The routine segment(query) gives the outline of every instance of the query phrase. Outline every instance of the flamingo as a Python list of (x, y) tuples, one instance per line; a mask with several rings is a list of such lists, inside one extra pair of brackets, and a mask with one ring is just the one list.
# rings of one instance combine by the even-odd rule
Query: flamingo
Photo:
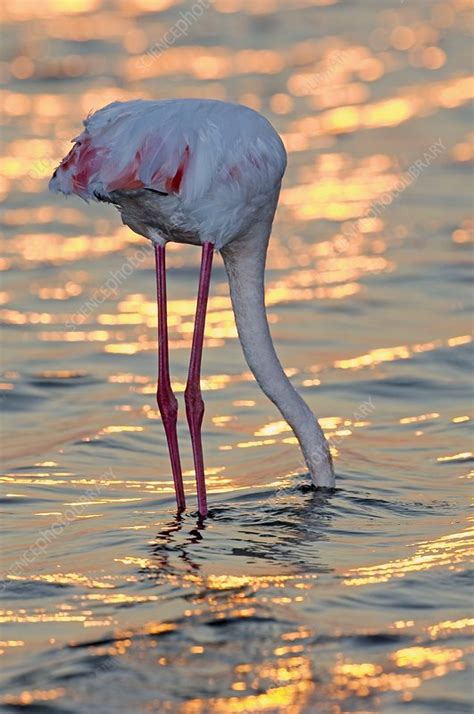
[(169, 241), (201, 246), (201, 264), (195, 321), (185, 398), (186, 415), (191, 436), (199, 515), (204, 518), (208, 514), (201, 429), (204, 411), (200, 380), (206, 312), (214, 251), (222, 255), (229, 283), (230, 295), (239, 338), (249, 367), (263, 391), (279, 410), (292, 429), (299, 443), (314, 485), (321, 488), (333, 488), (334, 474), (329, 447), (317, 419), (287, 378), (274, 349), (266, 316), (264, 290), (264, 273), (267, 249), (282, 179), (286, 166), (286, 153), (279, 134), (262, 115), (246, 106), (219, 101), (198, 99), (174, 99), (161, 101), (139, 100), (112, 103), (87, 117), (81, 134), (73, 140), (73, 147), (54, 172), (49, 184), (53, 192), (114, 204), (120, 211), (123, 223), (153, 243), (155, 253), (158, 320), (158, 370), (157, 401), (168, 445), (178, 512), (182, 512), (186, 505), (177, 435), (178, 404), (170, 382), (168, 342), (165, 249)]

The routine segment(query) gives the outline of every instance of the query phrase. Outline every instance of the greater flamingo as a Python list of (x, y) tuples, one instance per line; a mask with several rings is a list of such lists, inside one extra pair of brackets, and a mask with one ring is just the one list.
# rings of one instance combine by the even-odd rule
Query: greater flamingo
[(286, 167), (286, 153), (279, 135), (262, 115), (245, 106), (210, 100), (179, 99), (160, 101), (137, 100), (111, 103), (84, 120), (84, 131), (75, 139), (73, 147), (54, 172), (50, 185), (51, 191), (112, 203), (119, 209), (124, 224), (153, 242), (155, 251), (158, 313), (158, 341), (159, 347), (157, 400), (168, 444), (178, 511), (185, 510), (185, 499), (177, 435), (177, 402), (170, 383), (167, 326), (165, 248), (168, 241), (201, 245), (202, 256), (195, 323), (185, 398), (186, 412), (192, 443), (199, 514), (204, 517), (208, 513), (201, 433), (204, 408), (200, 387), (200, 376), (206, 311), (214, 250), (221, 252), (227, 274), (238, 333), (246, 360), (262, 390), (277, 407), (296, 435), (314, 484), (318, 487), (334, 487), (334, 475), (330, 450), (316, 418), (285, 375), (274, 349), (266, 316), (264, 294), (264, 272), (267, 248), (283, 175)]

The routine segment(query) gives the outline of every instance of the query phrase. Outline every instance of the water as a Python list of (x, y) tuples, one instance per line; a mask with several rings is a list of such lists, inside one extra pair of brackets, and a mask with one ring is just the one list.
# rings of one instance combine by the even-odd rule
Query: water
[[(470, 711), (470, 626), (468, 484), (472, 455), (469, 437), (470, 339), (468, 272), (471, 204), (468, 163), (473, 154), (469, 107), (468, 0), (342, 2), (217, 0), (172, 43), (166, 33), (191, 6), (167, 0), (135, 0), (126, 4), (92, 0), (32, 3), (4, 0), (4, 72), (12, 81), (3, 94), (5, 154), (1, 190), (7, 199), (2, 289), (4, 441), (2, 639), (2, 712), (140, 712), (409, 713)], [(333, 448), (338, 481), (333, 495), (314, 492), (291, 433), (250, 377), (237, 340), (221, 261), (216, 259), (204, 357), (205, 441), (211, 516), (203, 523), (196, 516), (190, 443), (181, 406), (180, 438), (190, 510), (177, 519), (167, 453), (155, 401), (156, 326), (153, 261), (149, 245), (120, 224), (118, 215), (108, 207), (48, 196), (46, 179), (80, 127), (80, 117), (111, 100), (138, 97), (206, 96), (241, 101), (261, 109), (284, 136), (290, 159), (269, 253), (267, 292), (273, 335), (287, 372), (320, 418)], [(173, 383), (182, 403), (193, 322), (199, 253), (192, 245), (169, 249), (170, 336)], [(157, 44), (165, 35), (170, 46), (160, 55)]]

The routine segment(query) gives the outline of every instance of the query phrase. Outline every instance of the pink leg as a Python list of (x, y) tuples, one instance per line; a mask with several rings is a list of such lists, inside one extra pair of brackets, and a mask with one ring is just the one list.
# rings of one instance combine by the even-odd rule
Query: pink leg
[(171, 387), (169, 369), (167, 310), (166, 279), (165, 246), (155, 245), (156, 275), (158, 311), (158, 341), (159, 345), (158, 360), (158, 373), (157, 400), (167, 440), (176, 495), (177, 507), (179, 512), (184, 510), (186, 506), (176, 428), (178, 408), (177, 401)]
[(199, 515), (207, 516), (207, 503), (201, 432), (201, 428), (204, 412), (204, 403), (201, 395), (200, 378), (204, 333), (206, 313), (214, 247), (212, 243), (207, 242), (203, 244), (200, 277), (194, 331), (185, 397), (186, 411), (192, 443), (196, 481)]

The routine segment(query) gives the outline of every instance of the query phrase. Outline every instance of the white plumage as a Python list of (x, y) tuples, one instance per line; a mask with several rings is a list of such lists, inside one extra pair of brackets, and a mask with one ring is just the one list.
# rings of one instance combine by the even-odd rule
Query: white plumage
[[(183, 99), (179, 100), (114, 102), (88, 117), (84, 123), (85, 129), (75, 140), (73, 149), (60, 166), (50, 183), (50, 189), (67, 194), (75, 193), (87, 200), (106, 200), (122, 205), (118, 191), (150, 190), (168, 194), (159, 201), (164, 225), (158, 220), (139, 232), (158, 242), (168, 234), (171, 226), (185, 234), (198, 235), (201, 242), (212, 241), (218, 249), (247, 231), (252, 222), (259, 219), (259, 212), (279, 186), (286, 166), (286, 153), (280, 138), (271, 125), (262, 115), (245, 106), (210, 100)], [(127, 216), (126, 206), (122, 212), (125, 222), (142, 223), (143, 216)], [(142, 199), (151, 198), (142, 192)]]

